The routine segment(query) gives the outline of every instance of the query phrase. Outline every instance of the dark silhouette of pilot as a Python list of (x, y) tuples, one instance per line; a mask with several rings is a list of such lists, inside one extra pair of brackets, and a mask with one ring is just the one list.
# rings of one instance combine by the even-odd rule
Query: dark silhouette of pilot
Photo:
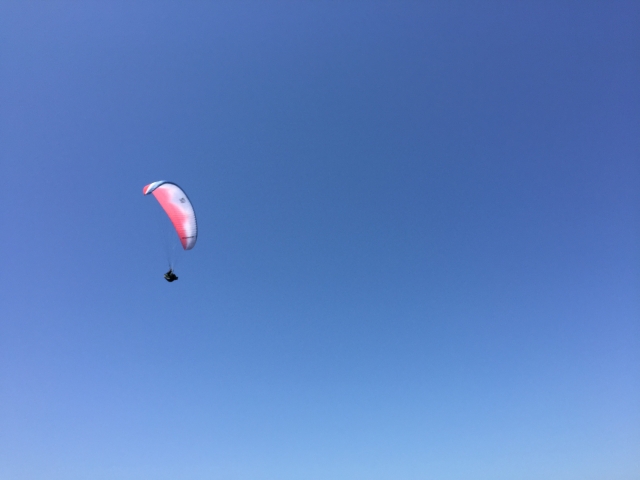
[(172, 281), (178, 280), (178, 278), (172, 270), (171, 268), (169, 271), (164, 274), (164, 278), (169, 282), (174, 282)]

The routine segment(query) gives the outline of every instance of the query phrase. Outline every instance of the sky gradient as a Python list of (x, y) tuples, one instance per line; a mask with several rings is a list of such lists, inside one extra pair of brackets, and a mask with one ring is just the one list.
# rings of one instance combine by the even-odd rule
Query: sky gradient
[[(0, 343), (0, 479), (283, 479), (487, 479), (631, 480), (640, 478), (640, 8), (638, 2), (107, 2), (0, 2), (0, 158), (3, 187)], [(153, 198), (142, 196), (143, 185), (169, 179), (184, 188), (196, 209), (199, 243), (179, 258), (177, 283), (164, 282), (163, 220)]]

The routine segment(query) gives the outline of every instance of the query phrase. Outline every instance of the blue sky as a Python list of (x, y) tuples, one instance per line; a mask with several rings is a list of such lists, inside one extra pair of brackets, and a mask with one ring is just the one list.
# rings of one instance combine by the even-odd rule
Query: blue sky
[[(2, 306), (0, 322), (0, 477), (10, 479), (540, 479), (637, 479), (640, 475), (640, 93), (640, 6), (634, 2), (315, 2), (3, 2), (0, 23), (0, 155), (4, 180)], [(185, 188), (198, 215), (199, 241), (177, 264), (178, 282), (166, 283), (161, 212), (141, 187), (164, 178)]]

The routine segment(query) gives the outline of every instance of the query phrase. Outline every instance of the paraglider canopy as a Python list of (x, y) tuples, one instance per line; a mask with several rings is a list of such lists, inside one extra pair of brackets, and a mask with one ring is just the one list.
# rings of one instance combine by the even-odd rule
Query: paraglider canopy
[(177, 233), (184, 250), (189, 250), (193, 248), (197, 239), (197, 226), (195, 214), (192, 204), (186, 194), (179, 186), (174, 183), (165, 181), (157, 181), (148, 185), (143, 188), (143, 195), (153, 194), (170, 219)]

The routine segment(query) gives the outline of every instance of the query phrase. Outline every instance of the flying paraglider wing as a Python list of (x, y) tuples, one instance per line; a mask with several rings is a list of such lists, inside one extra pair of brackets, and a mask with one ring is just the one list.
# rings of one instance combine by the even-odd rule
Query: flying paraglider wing
[(195, 214), (192, 204), (184, 191), (177, 185), (173, 183), (164, 181), (160, 181), (149, 184), (143, 188), (143, 195), (153, 194), (170, 219), (178, 235), (184, 250), (189, 250), (193, 248), (197, 239), (197, 226)]

